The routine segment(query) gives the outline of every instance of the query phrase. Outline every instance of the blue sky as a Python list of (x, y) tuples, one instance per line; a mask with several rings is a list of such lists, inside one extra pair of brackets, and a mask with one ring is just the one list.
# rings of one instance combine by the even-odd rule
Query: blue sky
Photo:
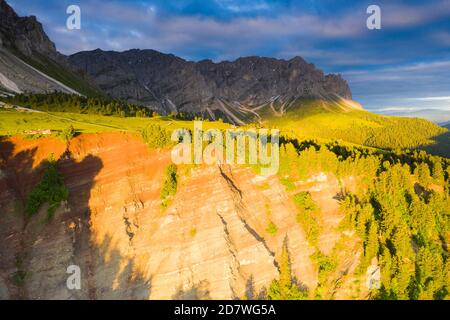
[[(175, 54), (189, 60), (211, 59), (215, 61), (232, 60), (242, 56), (257, 55), (288, 59), (298, 55), (327, 72), (341, 73), (349, 82), (355, 99), (367, 109), (381, 113), (425, 117), (437, 122), (450, 121), (450, 0), (407, 1), (395, 0), (366, 1), (334, 0), (173, 0), (131, 0), (127, 1), (107, 0), (8, 0), (20, 15), (36, 15), (59, 50), (66, 54), (99, 48), (106, 50), (125, 50), (133, 48), (152, 49)], [(64, 25), (67, 18), (66, 9), (72, 3), (81, 7), (82, 26), (81, 30), (68, 31)], [(382, 30), (368, 30), (366, 26), (367, 8), (372, 3), (381, 7)]]

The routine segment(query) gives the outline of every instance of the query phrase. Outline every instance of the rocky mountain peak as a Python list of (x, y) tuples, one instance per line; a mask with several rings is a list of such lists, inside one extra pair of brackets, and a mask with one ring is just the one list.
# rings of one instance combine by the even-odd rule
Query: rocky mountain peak
[(95, 79), (97, 85), (113, 97), (146, 105), (164, 114), (175, 112), (205, 115), (212, 118), (221, 117), (238, 123), (237, 118), (243, 120), (249, 112), (246, 108), (266, 104), (275, 101), (281, 105), (302, 98), (338, 98), (351, 99), (352, 95), (347, 82), (339, 75), (326, 75), (320, 70), (300, 57), (284, 60), (257, 56), (243, 57), (233, 61), (214, 62), (210, 60), (202, 60), (198, 62), (188, 61), (176, 56), (152, 50), (134, 50), (120, 52), (97, 50), (77, 53), (69, 57), (69, 61)]
[(23, 17), (19, 17), (13, 9), (8, 4), (5, 0), (0, 0), (0, 37), (2, 46), (11, 49), (15, 50), (26, 56), (31, 56), (34, 52), (48, 56), (53, 56), (57, 55), (56, 47), (53, 42), (49, 39), (44, 30), (42, 25), (35, 16)]

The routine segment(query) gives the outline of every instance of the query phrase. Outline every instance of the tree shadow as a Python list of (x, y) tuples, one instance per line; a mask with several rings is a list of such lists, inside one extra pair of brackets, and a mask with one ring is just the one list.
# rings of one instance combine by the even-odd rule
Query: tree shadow
[(172, 297), (173, 300), (210, 300), (209, 282), (207, 280), (203, 280), (199, 282), (199, 283), (192, 286), (188, 289), (183, 289), (180, 285), (177, 290), (177, 291)]
[(137, 270), (133, 258), (124, 256), (112, 241), (112, 236), (105, 236), (101, 243), (96, 243), (90, 227), (90, 219), (93, 214), (89, 204), (92, 191), (96, 184), (96, 177), (103, 167), (102, 159), (90, 154), (78, 163), (71, 157), (70, 152), (66, 150), (58, 165), (65, 179), (65, 183), (69, 190), (69, 199), (70, 213), (68, 217), (75, 229), (74, 242), (74, 264), (79, 265), (84, 272), (83, 283), (84, 290), (78, 295), (75, 291), (74, 298), (97, 300), (108, 299), (116, 300), (143, 299), (148, 299), (151, 291), (151, 278), (147, 279)]
[[(57, 299), (69, 295), (69, 299), (149, 299), (151, 288), (151, 279), (146, 279), (136, 268), (133, 258), (122, 254), (111, 242), (111, 238), (105, 237), (101, 243), (95, 243), (90, 224), (92, 212), (90, 208), (91, 192), (96, 183), (96, 178), (103, 167), (102, 161), (99, 157), (88, 155), (80, 161), (75, 161), (67, 150), (57, 161), (57, 167), (69, 192), (68, 202), (62, 205), (53, 219), (45, 224), (36, 219), (22, 225), (8, 243), (3, 243), (0, 249), (0, 257), (9, 257), (0, 261), (0, 275), (8, 274), (8, 298), (19, 299), (31, 299), (38, 298)], [(21, 205), (14, 209), (14, 214), (21, 214), (25, 222), (25, 208), (28, 195), (32, 189), (41, 179), (45, 161), (33, 167), (39, 146), (14, 154), (15, 146), (13, 141), (0, 137), (0, 191), (8, 196), (0, 197), (0, 206), (9, 205), (14, 201), (20, 200)], [(81, 267), (81, 290), (66, 289), (66, 280), (69, 275), (65, 273), (67, 267), (72, 264)], [(28, 277), (22, 283), (15, 281), (10, 271), (14, 268), (37, 279), (38, 288), (29, 289)], [(58, 257), (68, 255), (67, 259), (61, 258), (59, 262), (49, 261), (48, 268), (42, 268), (48, 257)], [(63, 238), (66, 243), (72, 243), (69, 254), (63, 251), (68, 248), (57, 247)], [(14, 260), (18, 255), (23, 259), (19, 267)], [(34, 244), (38, 241), (47, 244), (36, 249)], [(0, 231), (2, 238), (8, 230), (0, 227)], [(0, 213), (0, 225), (7, 218)], [(40, 268), (31, 263), (37, 260)], [(58, 242), (53, 243), (55, 237), (60, 237)], [(56, 285), (59, 289), (55, 290)]]
[(247, 300), (265, 300), (267, 297), (267, 288), (264, 286), (259, 290), (256, 289), (254, 281), (254, 277), (252, 274), (247, 280), (246, 282), (245, 297)]
[(43, 169), (42, 163), (37, 166), (38, 167), (33, 168), (34, 158), (37, 152), (37, 147), (19, 152), (15, 155), (13, 155), (15, 146), (12, 142), (4, 139), (0, 139), (0, 167), (5, 177), (6, 185), (11, 193), (12, 191), (15, 197), (19, 199), (24, 206), (27, 196), (31, 189), (36, 183)]
[(27, 221), (25, 211), (27, 197), (32, 188), (39, 180), (44, 168), (43, 162), (34, 167), (34, 159), (38, 149), (35, 147), (16, 153), (14, 153), (16, 147), (13, 142), (3, 137), (0, 137), (0, 169), (1, 173), (0, 180), (0, 235), (8, 235), (4, 240), (0, 249), (0, 273), (7, 288), (9, 298), (18, 299), (23, 298), (26, 294), (22, 285), (26, 278), (27, 273), (24, 269), (25, 259), (24, 241), (23, 236), (26, 231)]
[(92, 277), (89, 289), (89, 299), (101, 300), (105, 299), (112, 300), (141, 300), (148, 299), (151, 293), (151, 283), (152, 279), (147, 279), (137, 270), (133, 259), (123, 257), (119, 250), (112, 245), (112, 237), (106, 236), (100, 244), (93, 249), (93, 264), (90, 268), (94, 268)]

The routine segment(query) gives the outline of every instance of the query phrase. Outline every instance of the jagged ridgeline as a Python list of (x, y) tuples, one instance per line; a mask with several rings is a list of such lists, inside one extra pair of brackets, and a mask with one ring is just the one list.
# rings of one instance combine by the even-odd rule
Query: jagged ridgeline
[(0, 84), (0, 93), (9, 94), (28, 92), (36, 92), (40, 93), (51, 92), (55, 90), (68, 93), (73, 93), (85, 95), (104, 95), (91, 80), (68, 62), (66, 57), (58, 52), (54, 44), (45, 33), (42, 25), (35, 16), (27, 17), (19, 17), (13, 9), (4, 0), (0, 0), (0, 70), (2, 77)]
[(71, 55), (68, 59), (72, 64), (91, 76), (101, 89), (115, 98), (130, 100), (148, 106), (162, 114), (176, 112), (200, 114), (213, 120), (219, 118), (241, 125), (257, 116), (258, 108), (280, 102), (284, 107), (298, 99), (307, 97), (352, 99), (351, 91), (346, 81), (338, 75), (326, 75), (320, 70), (300, 57), (287, 60), (259, 57), (249, 57), (217, 63), (207, 60), (196, 62), (188, 61), (170, 54), (166, 54), (152, 50), (130, 50), (123, 52), (97, 50), (82, 52)]

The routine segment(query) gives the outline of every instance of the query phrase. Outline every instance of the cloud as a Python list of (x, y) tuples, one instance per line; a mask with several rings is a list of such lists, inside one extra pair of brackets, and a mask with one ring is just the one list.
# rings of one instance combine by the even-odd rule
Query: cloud
[(450, 46), (450, 32), (446, 31), (439, 31), (434, 33), (430, 36), (437, 42), (437, 44), (444, 46)]
[(399, 66), (392, 66), (375, 69), (357, 70), (352, 70), (344, 72), (345, 76), (351, 79), (355, 82), (376, 81), (403, 81), (423, 79), (438, 76), (447, 76), (448, 72), (450, 72), (450, 60), (441, 61), (423, 62)]
[(444, 123), (450, 121), (450, 108), (433, 108), (413, 107), (413, 108), (406, 106), (398, 106), (394, 107), (390, 107), (375, 109), (373, 109), (370, 111), (384, 115), (391, 116), (414, 117), (427, 119), (436, 123)]
[(272, 6), (267, 2), (265, 1), (242, 1), (238, 2), (233, 0), (215, 0), (215, 1), (221, 8), (237, 13), (247, 12), (264, 11), (270, 10)]
[(377, 109), (378, 112), (411, 112), (427, 110), (430, 111), (430, 110), (439, 111), (450, 111), (450, 106), (446, 107), (448, 108), (442, 107), (429, 107), (426, 109), (421, 108), (423, 107), (417, 106), (413, 107), (405, 105), (400, 105), (402, 106), (393, 106), (385, 107)]
[(382, 13), (382, 17), (383, 25), (389, 28), (396, 28), (415, 27), (429, 23), (436, 20), (446, 18), (450, 13), (450, 1), (446, 0), (439, 0), (437, 1), (428, 1), (424, 4), (416, 5), (410, 3), (404, 4), (398, 4), (391, 2), (381, 5)]
[(450, 96), (438, 96), (436, 97), (425, 97), (415, 98), (411, 98), (411, 100), (424, 101), (445, 101), (450, 102)]
[(439, 114), (435, 114), (433, 119), (438, 120), (443, 117), (443, 111), (450, 113), (450, 80), (448, 76), (450, 73), (450, 60), (438, 60), (432, 61), (406, 64), (398, 66), (386, 66), (343, 72), (344, 77), (349, 81), (355, 99), (371, 110), (378, 112), (398, 112), (411, 113), (416, 110), (440, 110)]
[[(222, 59), (234, 59), (244, 55), (253, 55), (258, 51), (264, 55), (279, 57), (292, 58), (287, 56), (288, 51), (302, 53), (294, 48), (286, 50), (294, 44), (298, 48), (301, 43), (310, 48), (316, 42), (341, 39), (346, 40), (359, 37), (366, 32), (364, 15), (360, 15), (356, 18), (350, 14), (337, 19), (323, 20), (320, 16), (299, 12), (283, 13), (282, 15), (249, 17), (241, 16), (226, 20), (200, 15), (171, 15), (161, 14), (156, 6), (128, 6), (124, 4), (94, 0), (82, 5), (83, 29), (69, 34), (62, 31), (60, 25), (55, 25), (50, 29), (52, 38), (57, 39), (58, 48), (62, 53), (69, 54), (82, 50), (100, 48), (107, 50), (125, 50), (133, 48), (148, 48), (177, 54), (189, 59), (211, 58), (216, 61)], [(331, 54), (320, 53), (317, 49), (316, 53), (305, 58), (333, 59), (338, 63), (350, 63), (357, 60), (342, 53)], [(362, 64), (365, 59), (359, 58)]]

